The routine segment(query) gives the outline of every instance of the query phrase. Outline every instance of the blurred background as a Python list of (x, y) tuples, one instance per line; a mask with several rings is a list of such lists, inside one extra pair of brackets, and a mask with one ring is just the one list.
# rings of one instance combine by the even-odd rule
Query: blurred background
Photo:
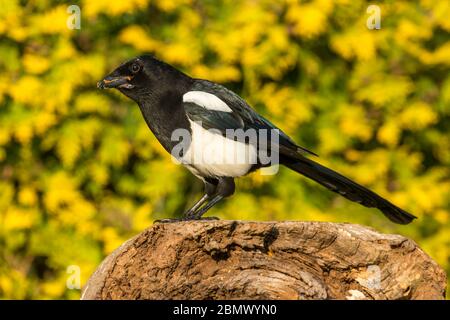
[[(218, 82), (235, 91), (302, 145), (320, 155), (319, 161), (371, 188), (420, 218), (408, 226), (394, 225), (377, 211), (354, 204), (283, 167), (275, 177), (255, 173), (237, 181), (238, 193), (208, 213), (226, 219), (261, 220), (309, 220), (360, 223), (386, 233), (396, 233), (412, 238), (449, 273), (450, 267), (450, 1), (376, 1), (381, 9), (381, 30), (371, 30), (366, 26), (368, 2), (356, 0), (328, 1), (215, 0), (37, 1), (0, 0), (0, 298), (79, 299), (81, 290), (67, 288), (67, 280), (79, 269), (82, 286), (103, 259), (123, 242), (151, 225), (154, 219), (179, 215), (201, 195), (203, 185), (185, 169), (173, 163), (148, 129), (137, 106), (117, 92), (96, 90), (96, 82), (122, 62), (142, 53), (151, 53), (193, 76)], [(66, 24), (72, 13), (67, 11), (69, 5), (79, 5), (81, 21), (80, 29), (70, 29)]]

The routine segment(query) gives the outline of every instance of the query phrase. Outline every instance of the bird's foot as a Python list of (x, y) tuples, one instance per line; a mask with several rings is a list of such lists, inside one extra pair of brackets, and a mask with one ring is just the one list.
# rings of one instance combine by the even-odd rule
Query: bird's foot
[(172, 223), (184, 221), (186, 220), (182, 218), (165, 218), (163, 219), (159, 219), (154, 221), (154, 224), (161, 223)]
[(204, 217), (194, 218), (190, 220), (221, 220), (217, 217), (211, 216), (209, 217)]
[(202, 217), (188, 216), (184, 216), (186, 217), (178, 218), (168, 218), (155, 220), (154, 223), (173, 223), (186, 221), (190, 221), (209, 220), (219, 220), (219, 218), (217, 217)]
[(184, 221), (189, 220), (219, 220), (219, 218), (217, 217), (212, 217), (214, 216), (208, 217), (204, 217), (195, 213), (189, 212), (188, 212), (183, 215), (183, 217)]

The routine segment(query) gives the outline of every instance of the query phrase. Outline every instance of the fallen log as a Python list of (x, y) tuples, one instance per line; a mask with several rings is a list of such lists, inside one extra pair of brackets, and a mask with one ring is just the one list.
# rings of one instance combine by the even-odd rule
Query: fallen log
[(358, 225), (317, 222), (262, 222), (240, 221), (190, 221), (176, 223), (156, 224), (129, 240), (107, 257), (86, 284), (81, 299), (391, 299), (445, 299), (446, 274), (415, 242), (400, 235), (382, 234), (370, 228)]

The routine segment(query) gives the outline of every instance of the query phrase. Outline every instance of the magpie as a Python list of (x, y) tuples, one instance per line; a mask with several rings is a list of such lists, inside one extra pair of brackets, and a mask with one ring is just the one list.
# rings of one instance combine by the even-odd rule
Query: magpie
[[(260, 149), (265, 147), (277, 152), (279, 163), (315, 181), (330, 190), (350, 200), (370, 208), (377, 208), (390, 220), (399, 224), (408, 224), (416, 217), (393, 204), (379, 195), (342, 175), (310, 159), (306, 156), (316, 154), (298, 145), (284, 132), (254, 110), (238, 95), (219, 84), (206, 80), (193, 78), (151, 55), (142, 55), (123, 63), (96, 84), (99, 89), (115, 88), (136, 102), (149, 128), (164, 148), (204, 183), (204, 195), (189, 209), (184, 213), (183, 218), (166, 220), (187, 220), (202, 219), (203, 214), (224, 198), (232, 195), (235, 191), (234, 179), (245, 175), (255, 170), (272, 165), (261, 161)], [(251, 143), (248, 139), (240, 140), (228, 135), (229, 130), (252, 130), (276, 133), (268, 138), (268, 134), (261, 135), (264, 139), (258, 138), (256, 143)], [(179, 144), (172, 134), (181, 129), (190, 134), (179, 153), (174, 155), (173, 151)], [(232, 161), (210, 161), (209, 157), (224, 158), (230, 154), (235, 155)], [(207, 157), (195, 156), (203, 154), (205, 150), (209, 150)]]

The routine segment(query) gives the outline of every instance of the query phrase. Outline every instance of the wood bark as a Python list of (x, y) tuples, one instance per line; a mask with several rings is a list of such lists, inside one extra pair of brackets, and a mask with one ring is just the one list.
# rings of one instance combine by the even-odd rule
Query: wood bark
[(191, 221), (154, 225), (125, 243), (106, 258), (84, 287), (82, 299), (445, 299), (446, 274), (415, 242), (400, 235), (382, 234), (370, 228), (358, 225), (317, 222), (261, 222), (227, 221)]

